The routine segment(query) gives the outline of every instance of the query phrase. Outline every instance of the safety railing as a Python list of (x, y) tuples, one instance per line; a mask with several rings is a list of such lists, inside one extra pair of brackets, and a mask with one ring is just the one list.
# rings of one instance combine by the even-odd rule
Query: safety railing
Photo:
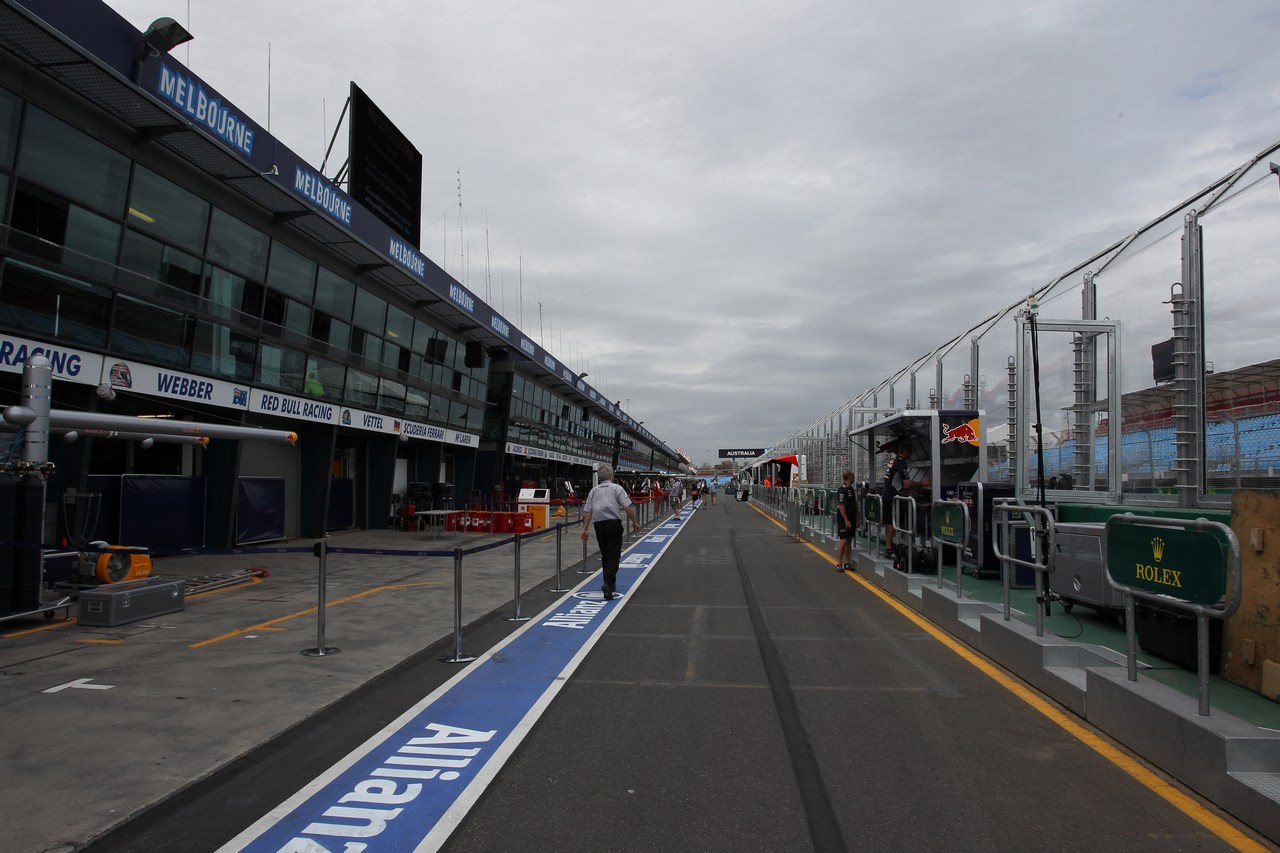
[(834, 538), (836, 534), (833, 512), (828, 508), (830, 489), (814, 486), (806, 486), (795, 490), (800, 508), (802, 529), (808, 531), (813, 539), (824, 538)]
[[(1036, 637), (1044, 636), (1044, 603), (1047, 584), (1046, 575), (1053, 571), (1055, 548), (1055, 521), (1048, 509), (1011, 501), (996, 503), (993, 508), (993, 522), (996, 526), (992, 539), (992, 552), (1001, 562), (1003, 597), (1003, 620), (1011, 620), (1011, 582), (1014, 566), (1022, 566), (1034, 570), (1036, 579)], [(1029, 561), (1013, 556), (1012, 544), (1015, 528), (1026, 528), (1029, 534)]]
[(942, 589), (946, 547), (954, 547), (956, 556), (956, 566), (955, 594), (957, 599), (962, 598), (963, 553), (970, 534), (969, 506), (961, 500), (939, 500), (934, 503), (932, 509), (932, 532), (936, 553), (938, 589)]
[[(454, 640), (452, 654), (440, 657), (441, 662), (458, 663), (473, 661), (474, 657), (463, 653), (462, 642), (463, 564), (465, 556), (512, 545), (514, 592), (513, 614), (506, 621), (519, 622), (527, 621), (529, 617), (522, 615), (522, 545), (530, 540), (555, 533), (555, 585), (546, 591), (559, 595), (568, 591), (562, 582), (563, 538), (565, 529), (578, 527), (582, 522), (567, 520), (530, 533), (516, 533), (506, 538), (469, 547), (455, 547), (449, 550), (410, 550), (379, 548), (336, 547), (323, 540), (310, 547), (280, 547), (270, 549), (272, 553), (283, 553), (311, 551), (319, 560), (318, 596), (316, 624), (317, 642), (315, 647), (302, 650), (303, 655), (318, 657), (337, 655), (341, 649), (326, 645), (327, 562), (329, 554), (358, 554), (382, 556), (407, 556), (427, 558), (452, 558), (454, 568), (453, 587), (453, 628)], [(643, 505), (637, 505), (637, 512), (643, 528), (665, 517), (663, 513)], [(584, 540), (580, 574), (590, 574), (599, 569), (598, 560), (594, 567), (589, 559), (588, 546)]]
[[(874, 555), (883, 543), (883, 497), (877, 493), (866, 493), (863, 498), (862, 523), (869, 548)], [(875, 548), (870, 546), (874, 540)]]
[[(1128, 513), (1109, 517), (1104, 528), (1103, 544), (1108, 585), (1124, 593), (1127, 648), (1127, 680), (1137, 681), (1137, 638), (1135, 598), (1195, 614), (1199, 715), (1210, 715), (1209, 688), (1210, 658), (1209, 618), (1226, 619), (1238, 611), (1242, 593), (1242, 559), (1238, 540), (1230, 526), (1200, 518), (1192, 520), (1157, 517), (1141, 517)], [(1224, 562), (1221, 544), (1225, 541), (1228, 550)]]
[[(900, 541), (903, 533), (906, 532), (906, 573), (911, 574), (913, 567), (914, 552), (918, 536), (916, 527), (917, 521), (917, 505), (914, 496), (896, 495), (893, 499), (892, 506), (895, 547)], [(905, 528), (902, 524), (904, 510), (907, 512)]]

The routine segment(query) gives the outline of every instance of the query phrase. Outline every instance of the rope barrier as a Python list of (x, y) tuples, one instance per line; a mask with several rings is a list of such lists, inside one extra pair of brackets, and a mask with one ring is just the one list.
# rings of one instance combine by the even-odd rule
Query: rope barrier
[[(299, 546), (241, 546), (229, 548), (193, 548), (163, 549), (139, 548), (149, 556), (154, 557), (183, 556), (211, 556), (271, 554), (313, 553), (314, 544)], [(331, 554), (453, 558), (456, 549), (443, 550), (419, 549), (365, 548), (327, 545), (326, 550)], [(109, 548), (90, 546), (72, 548), (54, 543), (32, 543), (12, 541), (0, 541), (0, 548), (40, 548), (48, 557), (67, 556), (81, 553), (104, 554), (120, 553), (121, 547)], [(473, 554), (513, 544), (517, 539), (514, 534), (508, 538), (468, 548), (460, 548), (464, 555)], [(548, 534), (559, 528), (569, 526), (560, 524), (529, 533), (518, 534), (523, 541)]]

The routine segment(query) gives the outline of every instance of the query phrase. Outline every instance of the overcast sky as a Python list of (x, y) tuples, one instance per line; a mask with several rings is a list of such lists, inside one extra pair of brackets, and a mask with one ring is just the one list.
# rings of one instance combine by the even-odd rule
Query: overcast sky
[(578, 370), (663, 440), (704, 462), (720, 447), (768, 447), (913, 360), (1101, 250), (1280, 139), (1280, 5), (1272, 0), (1096, 2), (850, 0), (509, 2), (414, 0), (108, 0), (139, 30), (163, 14), (188, 24), (196, 39), (173, 54), (253, 118), (267, 125), (270, 50), (270, 131), (317, 167), (353, 79), (424, 154), (423, 252)]

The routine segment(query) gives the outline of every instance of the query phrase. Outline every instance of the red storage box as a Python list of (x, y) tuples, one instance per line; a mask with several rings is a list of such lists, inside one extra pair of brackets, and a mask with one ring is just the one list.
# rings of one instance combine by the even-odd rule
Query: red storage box
[(490, 532), (492, 523), (490, 513), (482, 511), (468, 511), (460, 514), (458, 525), (459, 529), (464, 532), (476, 532), (485, 533)]
[(494, 532), (499, 533), (512, 533), (514, 528), (513, 513), (505, 512), (495, 512), (493, 515), (493, 522)]
[(525, 513), (517, 513), (513, 514), (515, 518), (515, 525), (514, 532), (521, 533), (528, 533), (533, 531), (533, 513)]

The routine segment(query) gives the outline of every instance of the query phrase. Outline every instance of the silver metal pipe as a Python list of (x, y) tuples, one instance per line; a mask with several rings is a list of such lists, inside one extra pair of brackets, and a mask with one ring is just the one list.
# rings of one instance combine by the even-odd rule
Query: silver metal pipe
[(459, 547), (454, 547), (454, 635), (455, 639), (453, 655), (439, 658), (441, 662), (459, 663), (474, 661), (476, 656), (464, 655), (462, 651), (462, 575), (463, 549)]
[(530, 617), (521, 615), (521, 533), (514, 533), (514, 581), (515, 591), (513, 616), (507, 617), (506, 621), (519, 622), (528, 621)]
[(302, 650), (300, 654), (310, 657), (319, 657), (337, 654), (341, 649), (334, 647), (325, 646), (326, 634), (327, 586), (327, 561), (328, 545), (323, 539), (315, 544), (313, 552), (319, 559), (318, 578), (317, 634), (317, 647)]
[(557, 523), (556, 528), (556, 582), (554, 588), (550, 589), (549, 592), (555, 594), (563, 593), (569, 591), (563, 585), (561, 578), (562, 560), (562, 545), (563, 533), (565, 525), (562, 523)]
[[(47, 428), (116, 430), (130, 432), (141, 432), (151, 436), (168, 435), (202, 436), (242, 440), (258, 440), (289, 443), (297, 443), (297, 432), (249, 427), (156, 419), (98, 413), (61, 410), (46, 410)], [(41, 412), (37, 406), (29, 404), (25, 396), (22, 406), (5, 408), (3, 415), (6, 422), (26, 425), (30, 436), (32, 427), (38, 427)], [(35, 420), (28, 420), (28, 411), (35, 411)], [(39, 403), (38, 398), (33, 398), (32, 403)], [(34, 358), (27, 363), (38, 360)]]
[(48, 458), (53, 369), (50, 360), (43, 356), (30, 356), (23, 367), (21, 395), (21, 407), (33, 416), (25, 423), (26, 431), (22, 452), (22, 462), (38, 466), (47, 462)]

